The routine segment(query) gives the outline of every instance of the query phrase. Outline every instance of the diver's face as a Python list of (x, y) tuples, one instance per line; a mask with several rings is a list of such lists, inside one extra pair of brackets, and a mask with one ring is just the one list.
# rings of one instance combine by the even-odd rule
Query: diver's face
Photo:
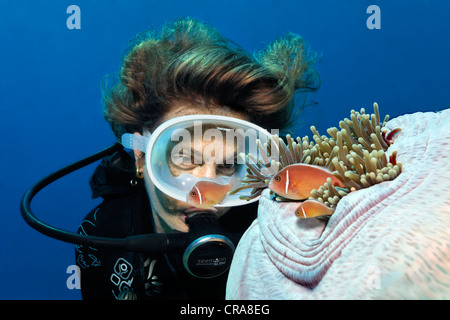
[[(219, 176), (229, 176), (233, 175), (236, 169), (235, 165), (236, 161), (236, 149), (232, 146), (226, 144), (225, 140), (214, 139), (197, 141), (193, 138), (192, 140), (179, 142), (178, 146), (184, 147), (182, 144), (190, 144), (191, 154), (180, 154), (172, 155), (171, 151), (175, 145), (175, 142), (168, 146), (166, 156), (171, 173), (175, 176), (187, 173), (199, 178), (204, 178), (215, 179)], [(186, 217), (191, 213), (205, 210), (220, 216), (227, 212), (230, 208), (218, 207), (214, 207), (207, 209), (201, 209), (182, 201), (171, 198), (154, 186), (147, 174), (144, 161), (140, 161), (139, 165), (144, 167), (144, 177), (152, 208), (155, 224), (158, 232), (169, 232), (176, 230), (186, 233), (189, 229), (185, 221)], [(204, 114), (211, 113), (210, 111), (199, 109), (192, 110), (180, 107), (169, 114), (173, 116), (163, 120), (166, 121), (174, 117), (191, 114)], [(240, 114), (230, 112), (224, 113), (221, 112), (216, 114), (232, 116), (237, 118), (244, 119)]]
[(197, 130), (203, 134), (195, 136), (193, 127), (186, 130), (189, 134), (190, 139), (178, 141), (172, 141), (167, 147), (166, 158), (172, 175), (176, 177), (185, 174), (190, 174), (200, 178), (206, 178), (215, 180), (219, 176), (232, 176), (236, 171), (237, 149), (233, 142), (213, 136), (207, 136), (206, 132), (212, 131), (219, 136), (225, 136), (225, 132), (215, 128), (207, 129), (209, 128), (201, 127)]
[[(177, 156), (171, 156), (169, 151), (167, 155), (167, 160), (169, 168), (173, 176), (178, 176), (185, 173), (190, 174), (198, 178), (206, 178), (215, 180), (218, 176), (232, 176), (236, 169), (235, 164), (235, 153), (230, 151), (227, 158), (225, 152), (227, 148), (221, 142), (214, 141), (197, 143), (191, 142), (191, 155)], [(154, 186), (148, 178), (146, 182), (154, 212), (154, 218), (159, 230), (165, 232), (175, 230), (187, 232), (188, 228), (185, 222), (186, 217), (193, 212), (204, 211), (208, 211), (218, 216), (222, 215), (229, 209), (223, 207), (217, 208), (213, 207), (206, 209), (200, 209), (194, 204), (190, 204), (171, 198)], [(221, 161), (216, 161), (213, 151), (213, 159), (205, 159), (202, 155), (209, 150), (219, 150), (216, 148), (221, 148), (224, 152)], [(168, 149), (170, 151), (170, 145)]]

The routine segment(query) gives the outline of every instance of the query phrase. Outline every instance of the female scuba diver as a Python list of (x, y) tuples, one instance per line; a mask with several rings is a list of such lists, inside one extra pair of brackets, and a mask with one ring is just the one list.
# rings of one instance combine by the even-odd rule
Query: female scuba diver
[[(189, 18), (168, 22), (159, 33), (151, 31), (139, 34), (131, 43), (123, 59), (117, 82), (104, 88), (104, 114), (118, 140), (127, 133), (136, 138), (150, 136), (167, 123), (182, 116), (224, 116), (252, 123), (266, 129), (286, 129), (290, 124), (296, 109), (293, 102), (295, 93), (312, 91), (318, 88), (318, 77), (312, 66), (316, 57), (309, 52), (300, 36), (289, 34), (276, 40), (265, 49), (252, 56), (220, 34), (211, 26)], [(108, 237), (122, 237), (152, 233), (176, 233), (189, 231), (187, 220), (192, 212), (207, 212), (217, 217), (221, 229), (241, 236), (257, 216), (257, 202), (234, 207), (220, 206), (204, 207), (198, 203), (171, 197), (154, 183), (167, 182), (162, 173), (159, 179), (149, 178), (146, 148), (130, 148), (121, 150), (103, 159), (90, 179), (93, 197), (103, 197), (103, 202), (91, 211), (80, 224), (78, 234)], [(224, 299), (227, 271), (215, 277), (198, 277), (187, 271), (179, 254), (173, 253), (150, 254), (107, 248), (76, 245), (76, 261), (81, 273), (81, 291), (83, 299)], [(189, 157), (198, 150), (200, 154), (212, 143), (216, 151), (226, 144), (218, 139), (198, 143), (192, 138), (193, 152), (185, 154), (182, 162), (171, 156), (174, 144), (166, 141), (158, 156), (166, 159), (167, 180), (183, 176), (213, 180), (223, 177), (231, 178), (236, 171), (236, 152), (222, 155), (230, 158), (234, 161), (217, 161), (217, 153), (214, 161), (207, 161), (201, 157), (195, 161)], [(185, 129), (192, 134), (192, 124)], [(202, 135), (210, 125), (201, 129)], [(206, 259), (198, 260), (207, 263)]]

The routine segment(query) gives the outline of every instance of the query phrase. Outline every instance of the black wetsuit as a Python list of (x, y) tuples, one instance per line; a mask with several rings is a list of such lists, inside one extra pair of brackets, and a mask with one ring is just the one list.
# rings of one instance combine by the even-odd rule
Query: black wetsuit
[[(81, 272), (81, 291), (83, 299), (223, 299), (225, 295), (225, 289), (228, 272), (218, 277), (211, 279), (199, 279), (189, 274), (183, 267), (180, 255), (172, 254), (151, 255), (140, 253), (78, 245), (76, 249), (76, 262)], [(104, 199), (102, 203), (91, 211), (81, 223), (78, 232), (82, 234), (109, 237), (120, 237), (155, 232), (149, 200), (143, 181), (136, 178), (134, 160), (126, 151), (122, 150), (104, 159), (95, 171), (90, 181), (93, 197), (100, 197)], [(219, 219), (223, 231), (243, 234), (256, 217), (257, 209), (257, 202), (247, 205), (233, 208)]]

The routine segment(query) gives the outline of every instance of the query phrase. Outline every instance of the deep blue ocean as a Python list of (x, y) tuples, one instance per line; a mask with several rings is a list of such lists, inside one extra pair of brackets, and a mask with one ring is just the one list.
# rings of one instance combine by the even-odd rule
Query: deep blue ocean
[[(71, 273), (70, 266), (75, 264), (73, 245), (48, 238), (31, 228), (22, 220), (19, 209), (20, 199), (28, 187), (51, 172), (109, 146), (114, 142), (113, 134), (102, 116), (100, 83), (103, 77), (118, 70), (121, 56), (129, 39), (140, 31), (159, 28), (170, 19), (188, 16), (211, 23), (221, 32), (252, 53), (282, 34), (292, 32), (302, 35), (313, 49), (321, 53), (322, 59), (317, 66), (322, 83), (319, 91), (308, 96), (315, 103), (306, 109), (296, 130), (297, 135), (310, 135), (309, 127), (314, 124), (322, 134), (349, 115), (351, 109), (365, 108), (371, 113), (373, 102), (378, 102), (382, 115), (389, 114), (392, 118), (407, 113), (442, 110), (450, 107), (450, 2), (441, 0), (397, 0), (393, 1), (341, 0), (229, 0), (225, 1), (199, 0), (184, 1), (90, 0), (0, 0), (0, 115), (1, 149), (0, 178), (1, 212), (0, 235), (0, 299), (81, 299), (80, 290), (66, 285)], [(42, 191), (32, 203), (32, 208), (38, 217), (51, 224), (75, 232), (82, 218), (101, 200), (92, 199), (88, 181), (96, 165), (91, 165), (60, 180)], [(66, 8), (75, 4), (80, 10), (80, 29), (68, 29), (67, 20), (71, 17)], [(369, 5), (376, 5), (380, 9), (378, 19), (372, 20), (373, 11), (367, 12)], [(379, 28), (368, 28), (368, 19), (370, 27), (377, 21)]]

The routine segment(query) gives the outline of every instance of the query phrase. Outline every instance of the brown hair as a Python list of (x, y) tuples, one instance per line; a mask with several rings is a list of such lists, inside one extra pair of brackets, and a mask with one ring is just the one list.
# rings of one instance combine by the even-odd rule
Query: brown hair
[(189, 18), (168, 22), (159, 33), (145, 31), (132, 40), (124, 57), (117, 83), (110, 87), (104, 86), (104, 115), (118, 139), (125, 132), (142, 132), (142, 128), (154, 129), (167, 112), (170, 104), (177, 101), (184, 101), (217, 107), (226, 106), (245, 115), (247, 119), (267, 129), (284, 129), (289, 124), (293, 114), (295, 92), (301, 91), (306, 92), (316, 90), (320, 81), (317, 73), (311, 66), (315, 61), (317, 55), (309, 53), (301, 36), (289, 34), (276, 40), (265, 49), (251, 56), (240, 47), (221, 36), (217, 30), (211, 26)]

